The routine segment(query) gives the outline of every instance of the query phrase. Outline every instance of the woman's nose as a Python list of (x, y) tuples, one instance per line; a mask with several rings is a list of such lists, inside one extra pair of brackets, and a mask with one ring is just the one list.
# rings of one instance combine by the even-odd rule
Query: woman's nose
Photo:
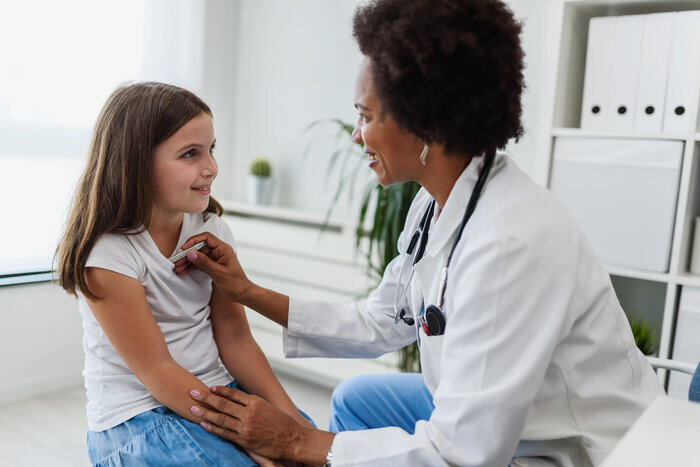
[(361, 119), (358, 119), (354, 128), (351, 135), (352, 139), (356, 144), (360, 144), (363, 143), (360, 126), (361, 126)]

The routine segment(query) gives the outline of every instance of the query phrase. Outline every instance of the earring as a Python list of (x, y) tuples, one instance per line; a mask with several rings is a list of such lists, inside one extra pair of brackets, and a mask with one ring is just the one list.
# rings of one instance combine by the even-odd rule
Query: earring
[(428, 143), (424, 143), (424, 146), (422, 151), (420, 155), (420, 161), (423, 166), (427, 165), (426, 164), (426, 158), (428, 154), (429, 148), (427, 144)]

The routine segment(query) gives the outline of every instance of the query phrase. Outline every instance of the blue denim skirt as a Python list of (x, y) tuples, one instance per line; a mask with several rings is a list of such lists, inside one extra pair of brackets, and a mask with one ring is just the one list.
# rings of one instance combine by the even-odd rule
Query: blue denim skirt
[[(191, 422), (165, 407), (161, 406), (138, 415), (110, 429), (100, 432), (89, 431), (87, 435), (88, 452), (91, 463), (96, 466), (165, 466), (176, 465), (199, 466), (254, 466), (258, 465), (239, 448), (228, 441), (208, 432), (199, 425)], [(235, 381), (227, 386), (242, 390)], [(300, 411), (308, 420), (307, 415)]]

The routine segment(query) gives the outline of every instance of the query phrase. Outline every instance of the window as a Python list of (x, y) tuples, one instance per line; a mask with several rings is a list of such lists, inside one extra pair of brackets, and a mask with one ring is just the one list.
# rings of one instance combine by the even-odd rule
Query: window
[(187, 87), (197, 92), (199, 71), (195, 59), (201, 39), (201, 2), (150, 0), (93, 1), (89, 0), (31, 0), (0, 3), (0, 62), (2, 66), (0, 81), (0, 161), (4, 176), (0, 188), (0, 211), (3, 217), (0, 233), (0, 285), (47, 279), (52, 266), (54, 251), (65, 221), (73, 192), (84, 164), (94, 121), (107, 97), (117, 85), (126, 81), (156, 79)]

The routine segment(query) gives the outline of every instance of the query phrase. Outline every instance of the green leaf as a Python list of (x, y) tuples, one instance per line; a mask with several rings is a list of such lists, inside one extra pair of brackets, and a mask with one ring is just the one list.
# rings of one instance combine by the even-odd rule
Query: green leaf
[(630, 320), (630, 324), (635, 341), (635, 343), (640, 350), (645, 355), (656, 355), (656, 331), (652, 327), (648, 325), (640, 318), (633, 319), (635, 320)]

